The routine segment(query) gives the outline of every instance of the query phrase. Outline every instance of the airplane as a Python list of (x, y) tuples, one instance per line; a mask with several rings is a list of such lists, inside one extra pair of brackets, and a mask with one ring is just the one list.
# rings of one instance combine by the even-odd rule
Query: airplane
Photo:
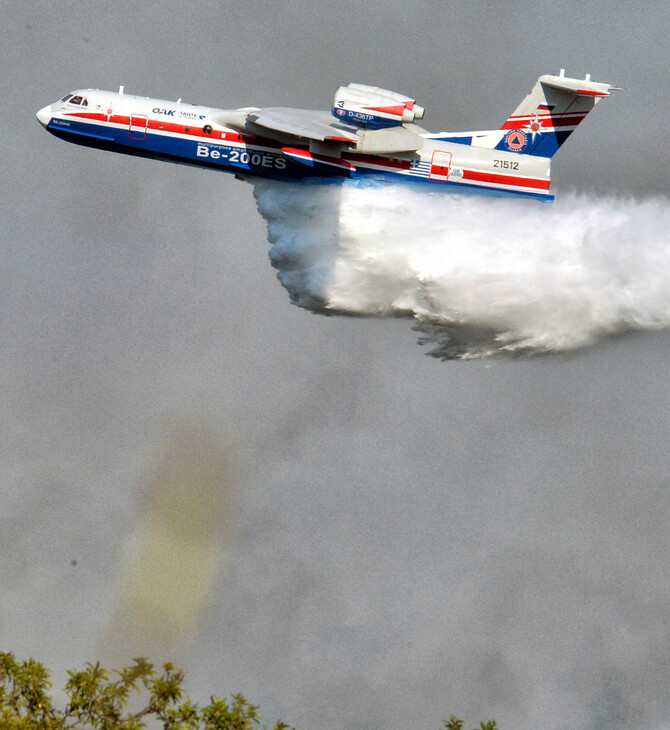
[(118, 93), (91, 89), (74, 91), (37, 112), (38, 121), (53, 135), (76, 144), (133, 155), (234, 173), (239, 178), (257, 177), (285, 180), (317, 178), (350, 178), (430, 184), (454, 191), (531, 197), (550, 202), (550, 159), (601, 98), (609, 96), (614, 87), (604, 83), (566, 77), (563, 68), (558, 75), (541, 75), (533, 88), (499, 129), (451, 133), (430, 133), (416, 123), (423, 119), (425, 109), (409, 97), (378, 87), (352, 83), (337, 89), (331, 112), (277, 107), (222, 109), (130, 95), (120, 86)]

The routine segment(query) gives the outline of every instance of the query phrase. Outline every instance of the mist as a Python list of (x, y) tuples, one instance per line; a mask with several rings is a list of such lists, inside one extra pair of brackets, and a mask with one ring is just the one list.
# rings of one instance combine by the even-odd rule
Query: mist
[(411, 318), (425, 335), (420, 341), (433, 344), (431, 355), (448, 359), (574, 351), (627, 331), (667, 328), (670, 324), (670, 202), (666, 198), (642, 199), (565, 194), (556, 204), (429, 191), (398, 184), (359, 182), (285, 184), (261, 181), (253, 183), (259, 211), (267, 221), (271, 261), (292, 302), (316, 313)]

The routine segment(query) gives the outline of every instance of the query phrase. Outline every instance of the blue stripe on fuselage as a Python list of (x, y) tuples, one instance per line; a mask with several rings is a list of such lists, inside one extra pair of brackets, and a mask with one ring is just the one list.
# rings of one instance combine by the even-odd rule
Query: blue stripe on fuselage
[(141, 138), (130, 137), (127, 128), (109, 127), (72, 119), (52, 119), (47, 129), (55, 135), (73, 143), (132, 155), (209, 168), (226, 172), (273, 178), (299, 179), (306, 176), (340, 174), (336, 171), (324, 170), (317, 172), (293, 161), (280, 152), (259, 147), (248, 147), (244, 144), (236, 145), (217, 140), (191, 139), (153, 133), (149, 131)]

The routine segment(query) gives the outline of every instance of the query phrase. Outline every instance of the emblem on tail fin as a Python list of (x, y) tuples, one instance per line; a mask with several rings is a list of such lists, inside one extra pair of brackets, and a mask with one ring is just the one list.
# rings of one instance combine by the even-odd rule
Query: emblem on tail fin
[(525, 151), (528, 145), (528, 137), (521, 129), (513, 129), (507, 133), (503, 139), (504, 148), (509, 151), (521, 153)]

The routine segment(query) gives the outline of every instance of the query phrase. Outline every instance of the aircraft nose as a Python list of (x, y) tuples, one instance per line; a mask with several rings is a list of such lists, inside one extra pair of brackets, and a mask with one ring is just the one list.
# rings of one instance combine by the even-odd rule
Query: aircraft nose
[(35, 114), (41, 125), (46, 128), (49, 123), (51, 119), (51, 104), (41, 109)]

